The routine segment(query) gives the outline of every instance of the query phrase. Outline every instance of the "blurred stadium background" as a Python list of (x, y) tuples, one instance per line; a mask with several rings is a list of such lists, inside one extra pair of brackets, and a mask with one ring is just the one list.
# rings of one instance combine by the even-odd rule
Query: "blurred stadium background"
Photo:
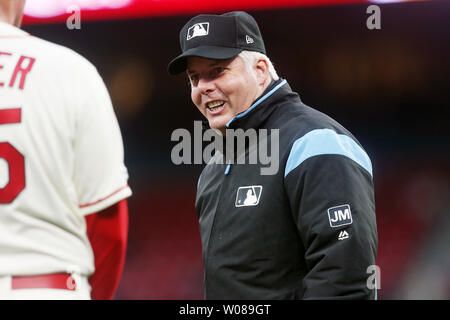
[[(126, 264), (115, 299), (202, 299), (202, 268), (200, 240), (194, 206), (196, 184), (203, 165), (173, 165), (169, 155), (175, 143), (170, 141), (171, 132), (179, 127), (193, 131), (193, 121), (203, 119), (190, 100), (188, 80), (185, 76), (171, 77), (166, 73), (167, 63), (179, 53), (178, 31), (193, 15), (210, 12), (220, 13), (240, 9), (249, 11), (259, 23), (268, 53), (281, 77), (286, 78), (305, 103), (332, 116), (350, 130), (363, 144), (373, 162), (379, 243), (377, 264), (381, 269), (380, 299), (450, 299), (450, 293), (450, 63), (450, 1), (395, 1), (281, 1), (228, 1), (226, 6), (220, 1), (132, 0), (100, 1), (68, 1), (28, 0), (24, 29), (34, 35), (69, 47), (80, 53), (97, 66), (109, 89), (122, 131), (133, 196), (129, 199), (130, 215), (129, 243)], [(65, 22), (68, 16), (64, 9), (71, 4), (79, 4), (82, 9), (80, 30), (68, 30)], [(381, 30), (367, 30), (366, 25), (366, 7), (376, 3), (381, 9)]]

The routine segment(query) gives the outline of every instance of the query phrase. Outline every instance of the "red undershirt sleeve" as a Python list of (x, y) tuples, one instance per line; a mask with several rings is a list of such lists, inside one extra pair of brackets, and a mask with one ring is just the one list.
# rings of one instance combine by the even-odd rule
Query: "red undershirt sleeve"
[(94, 300), (110, 300), (113, 298), (118, 286), (124, 266), (127, 243), (128, 227), (128, 211), (127, 200), (124, 199), (99, 212), (87, 215), (85, 217), (87, 225), (87, 234), (93, 250), (95, 262), (95, 272), (90, 276), (89, 281), (92, 289), (90, 297)]

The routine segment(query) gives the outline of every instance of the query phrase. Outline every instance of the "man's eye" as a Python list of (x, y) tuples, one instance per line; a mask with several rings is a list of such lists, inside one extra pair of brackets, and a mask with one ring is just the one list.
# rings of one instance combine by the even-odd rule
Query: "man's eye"
[(218, 67), (216, 68), (215, 69), (216, 73), (220, 73), (224, 71), (226, 69), (222, 67)]
[(198, 79), (198, 75), (191, 75), (190, 78), (191, 81), (197, 81)]

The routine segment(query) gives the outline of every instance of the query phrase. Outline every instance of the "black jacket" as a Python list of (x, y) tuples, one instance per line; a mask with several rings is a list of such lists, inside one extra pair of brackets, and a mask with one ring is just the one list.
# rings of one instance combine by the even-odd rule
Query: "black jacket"
[[(207, 164), (199, 178), (196, 205), (202, 241), (205, 299), (317, 299), (321, 298), (372, 299), (376, 297), (376, 291), (367, 287), (369, 275), (367, 268), (375, 263), (378, 242), (377, 237), (372, 170), (370, 159), (354, 136), (330, 117), (303, 104), (297, 93), (293, 92), (285, 80), (281, 79), (272, 83), (250, 109), (232, 119), (227, 126), (231, 129), (279, 129), (279, 169), (275, 175), (262, 175), (258, 164)], [(252, 145), (245, 149), (246, 157)]]

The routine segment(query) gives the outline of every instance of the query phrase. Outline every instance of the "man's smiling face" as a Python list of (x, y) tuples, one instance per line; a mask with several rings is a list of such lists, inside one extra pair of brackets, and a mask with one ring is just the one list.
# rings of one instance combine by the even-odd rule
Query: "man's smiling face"
[(241, 57), (237, 56), (233, 58), (225, 60), (217, 60), (192, 56), (187, 58), (187, 72), (191, 85), (191, 97), (193, 102), (201, 112), (207, 119), (211, 128), (220, 130), (225, 135), (226, 123), (230, 121), (234, 116), (248, 109), (259, 95), (260, 91), (255, 71), (248, 69)]

